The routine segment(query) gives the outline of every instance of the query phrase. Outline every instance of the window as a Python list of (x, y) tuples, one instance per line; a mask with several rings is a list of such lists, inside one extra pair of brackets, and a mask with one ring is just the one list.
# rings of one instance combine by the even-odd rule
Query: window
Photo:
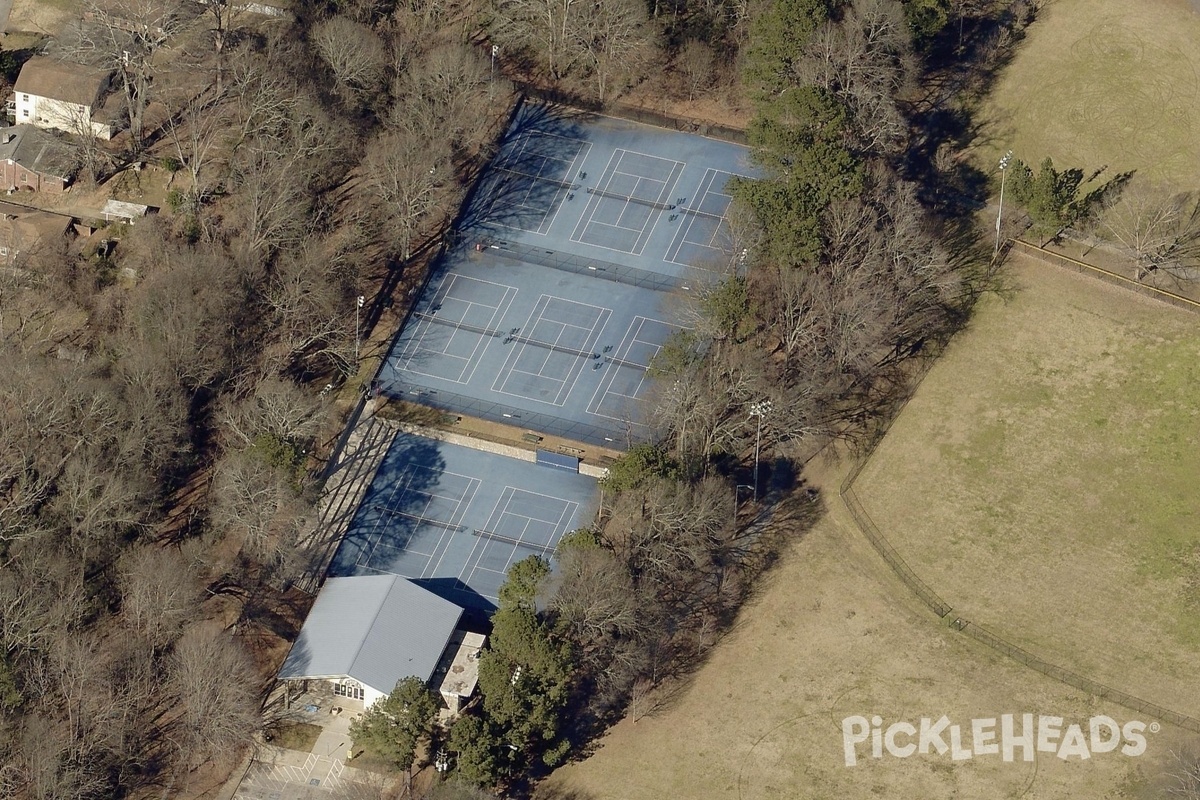
[(334, 685), (334, 694), (336, 695), (358, 700), (364, 700), (364, 692), (362, 686), (356, 683), (338, 683)]
[(27, 109), (22, 109), (22, 116), (27, 118), (30, 114), (29, 109), (25, 108)]
[(23, 94), (22, 97), (22, 102), (29, 102), (30, 98), (28, 94)]
[(21, 177), (22, 182), (23, 182), (27, 183), (29, 179), (28, 173), (22, 172)]

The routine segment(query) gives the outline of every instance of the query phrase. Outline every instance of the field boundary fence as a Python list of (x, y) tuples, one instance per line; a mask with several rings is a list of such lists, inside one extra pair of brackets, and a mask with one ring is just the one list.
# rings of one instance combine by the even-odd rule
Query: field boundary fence
[(911, 568), (872, 519), (855, 490), (855, 484), (894, 421), (899, 416), (934, 363), (934, 358), (927, 358), (914, 378), (909, 388), (882, 426), (875, 434), (866, 450), (861, 453), (840, 486), (839, 495), (858, 528), (900, 581), (940, 619), (951, 619), (950, 628), (1048, 677), (1097, 697), (1190, 731), (1200, 733), (1200, 720), (1106, 685), (1040, 658), (1017, 645), (960, 616), (952, 616), (953, 608)]
[(1073, 271), (1080, 274), (1089, 275), (1108, 283), (1194, 313), (1200, 313), (1200, 302), (1191, 299), (1167, 290), (1148, 285), (1097, 266), (1044, 248), (1021, 239), (1010, 239), (1011, 243), (1024, 253), (1047, 262)]

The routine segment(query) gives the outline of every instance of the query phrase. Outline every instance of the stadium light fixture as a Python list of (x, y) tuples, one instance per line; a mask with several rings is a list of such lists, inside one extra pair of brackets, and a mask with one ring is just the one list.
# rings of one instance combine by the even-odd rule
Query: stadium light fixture
[(757, 499), (759, 484), (759, 469), (761, 436), (762, 420), (764, 415), (770, 413), (773, 404), (768, 400), (753, 403), (750, 407), (750, 415), (757, 418), (756, 444), (755, 448), (754, 481), (753, 498), (756, 503)]
[(1001, 225), (1006, 173), (1013, 154), (1010, 149), (1000, 160), (999, 167), (1002, 177), (1001, 190), (999, 200), (999, 207), (996, 225), (996, 238), (994, 251), (994, 255), (997, 254), (1000, 246), (1001, 230)]

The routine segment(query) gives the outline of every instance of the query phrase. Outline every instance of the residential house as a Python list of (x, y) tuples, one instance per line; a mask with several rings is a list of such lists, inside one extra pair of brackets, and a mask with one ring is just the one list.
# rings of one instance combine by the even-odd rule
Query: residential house
[(69, 216), (27, 207), (8, 202), (0, 201), (0, 264), (9, 267), (17, 266), (19, 257), (31, 255), (39, 247), (50, 246), (63, 241), (72, 229), (72, 218)]
[(396, 575), (373, 575), (327, 579), (278, 675), (279, 680), (307, 682), (310, 693), (316, 689), (311, 683), (323, 684), (335, 697), (344, 698), (348, 709), (367, 708), (390, 693), (401, 679), (414, 676), (429, 684), (452, 640), (464, 609)]
[(110, 72), (99, 68), (62, 61), (45, 56), (33, 56), (23, 65), (15, 85), (15, 123), (20, 124), (28, 123), (39, 127), (57, 129), (77, 134), (88, 131), (103, 139), (110, 139), (114, 133), (114, 127), (102, 111), (101, 103), (110, 86)]
[(0, 188), (9, 193), (21, 189), (53, 193), (59, 193), (69, 185), (73, 175), (72, 157), (67, 144), (53, 134), (31, 125), (25, 124), (7, 128), (0, 128)]

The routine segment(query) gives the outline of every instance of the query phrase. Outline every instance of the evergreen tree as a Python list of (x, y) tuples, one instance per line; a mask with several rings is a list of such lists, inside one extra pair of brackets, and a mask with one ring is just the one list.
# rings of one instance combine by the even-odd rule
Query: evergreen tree
[(499, 606), (493, 617), (493, 630), (487, 651), (480, 658), (479, 687), (483, 696), (483, 707), (487, 721), (503, 732), (504, 739), (524, 753), (564, 754), (557, 739), (562, 714), (570, 692), (573, 674), (571, 649), (568, 643), (557, 637), (541, 618), (537, 609), (538, 592), (550, 571), (548, 561), (534, 555), (510, 567), (507, 580), (499, 593)]
[(350, 734), (356, 746), (365, 746), (400, 769), (408, 772), (414, 762), (416, 748), (421, 739), (429, 734), (438, 708), (438, 701), (431, 690), (419, 678), (409, 677), (399, 681), (388, 697), (375, 703), (361, 718), (351, 723)]

